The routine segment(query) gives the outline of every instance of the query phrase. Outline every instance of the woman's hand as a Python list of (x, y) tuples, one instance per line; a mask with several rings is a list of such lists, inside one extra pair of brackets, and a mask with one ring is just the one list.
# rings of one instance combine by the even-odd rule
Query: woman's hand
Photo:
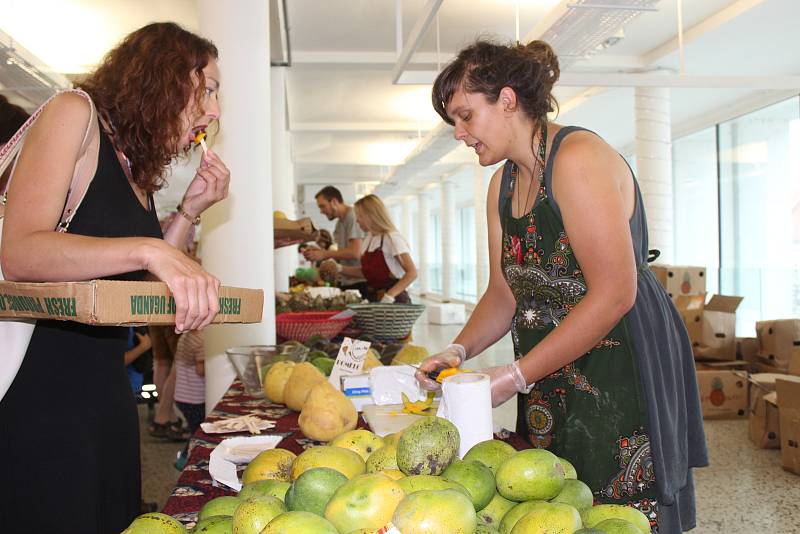
[(491, 383), (491, 395), (493, 408), (501, 405), (513, 397), (518, 393), (526, 393), (531, 389), (527, 386), (526, 381), (519, 368), (517, 361), (510, 364), (483, 369), (478, 372), (489, 375)]
[(181, 203), (184, 210), (192, 216), (198, 216), (212, 205), (227, 197), (230, 180), (230, 172), (216, 153), (209, 149), (203, 156), (194, 178), (188, 187)]
[(146, 254), (145, 268), (167, 284), (174, 298), (176, 309), (175, 325), (177, 333), (193, 330), (201, 330), (210, 323), (219, 311), (219, 280), (203, 270), (199, 264), (177, 249), (162, 240), (153, 239), (147, 243), (151, 247)]
[(466, 358), (466, 353), (463, 345), (451, 344), (446, 347), (442, 352), (432, 355), (421, 362), (415, 373), (415, 377), (423, 389), (431, 391), (439, 390), (441, 385), (427, 376), (428, 373), (454, 367), (459, 367)]

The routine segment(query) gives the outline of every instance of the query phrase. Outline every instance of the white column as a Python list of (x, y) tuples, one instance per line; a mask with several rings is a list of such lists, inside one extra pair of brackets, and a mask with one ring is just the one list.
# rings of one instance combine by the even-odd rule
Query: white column
[(428, 194), (424, 191), (420, 191), (418, 195), (418, 212), (416, 224), (417, 234), (418, 258), (419, 263), (418, 268), (418, 285), (420, 293), (425, 296), (429, 291), (429, 267), (428, 246), (428, 234), (430, 227), (430, 204)]
[(637, 178), (641, 188), (648, 222), (649, 238), (649, 247), (659, 249), (663, 263), (672, 263), (674, 256), (674, 215), (672, 173), (670, 102), (669, 89), (637, 87), (635, 93), (636, 156)]
[(263, 322), (250, 325), (218, 325), (209, 327), (205, 332), (206, 354), (206, 407), (210, 412), (228, 388), (235, 374), (224, 353), (225, 348), (238, 345), (270, 344), (275, 342), (272, 203), (272, 171), (270, 161), (271, 131), (263, 126), (270, 123), (270, 74), (269, 3), (261, 0), (238, 0), (236, 9), (227, 9), (216, 0), (197, 0), (201, 34), (213, 40), (220, 51), (222, 127), (213, 147), (231, 170), (230, 197), (204, 213), (202, 240), (204, 266), (226, 285), (264, 289)]
[(401, 201), (401, 226), (400, 230), (403, 236), (406, 240), (410, 240), (412, 233), (411, 209), (410, 206), (410, 197), (404, 197)]
[(474, 168), (474, 183), (475, 238), (476, 240), (475, 248), (476, 254), (476, 287), (479, 300), (488, 285), (489, 269), (488, 240), (487, 213), (487, 186), (485, 182), (485, 178), (486, 170), (481, 166), (475, 163)]
[(444, 179), (441, 184), (441, 202), (440, 217), (441, 239), (442, 271), (442, 290), (444, 299), (450, 299), (454, 297), (455, 283), (455, 278), (454, 259), (456, 244), (455, 219), (456, 215), (454, 191), (454, 183), (448, 179)]
[[(293, 165), (291, 160), (290, 141), (290, 134), (286, 122), (288, 102), (286, 91), (287, 67), (272, 67), (270, 72), (271, 84), (271, 119), (272, 132), (271, 136), (272, 146), (271, 156), (273, 208), (286, 214), (287, 218), (294, 220), (296, 216), (295, 210)], [(298, 266), (297, 246), (290, 246), (274, 250), (274, 278), (276, 291), (288, 291), (288, 279)], [(272, 246), (272, 238), (263, 241), (263, 246)]]

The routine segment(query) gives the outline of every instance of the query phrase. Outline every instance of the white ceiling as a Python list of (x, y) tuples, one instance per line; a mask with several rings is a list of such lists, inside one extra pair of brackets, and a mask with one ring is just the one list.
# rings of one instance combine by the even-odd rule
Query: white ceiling
[[(430, 107), (429, 85), (391, 85), (396, 53), (396, 0), (286, 0), (291, 62), (287, 78), (290, 130), (295, 179), (299, 185), (346, 184), (383, 181), (395, 174), (404, 160), (440, 121)], [(800, 3), (795, 0), (682, 0), (685, 68), (686, 75), (744, 76), (800, 76), (800, 40), (796, 21), (800, 19)], [(89, 68), (111, 44), (133, 29), (153, 20), (171, 19), (197, 31), (197, 16), (193, 0), (5, 0), (0, 28), (46, 62), (74, 67)], [(660, 0), (656, 11), (643, 13), (626, 26), (623, 40), (586, 60), (573, 63), (565, 73), (609, 73), (662, 68), (677, 72), (680, 67), (677, 46), (677, 0)], [(478, 36), (487, 35), (508, 41), (515, 39), (515, 0), (444, 0), (438, 11), (439, 51), (437, 55), (436, 20), (431, 23), (411, 60), (411, 69), (434, 69)], [(591, 127), (622, 151), (631, 146), (634, 136), (633, 88), (593, 88), (594, 96), (579, 102), (572, 99), (588, 87), (557, 87), (556, 94), (564, 110), (557, 121)], [(724, 117), (777, 96), (778, 90), (716, 89), (671, 89), (673, 131), (684, 133), (700, 127), (711, 117)], [(568, 0), (519, 0), (519, 35), (526, 36), (552, 11), (564, 7)], [(475, 161), (468, 151), (459, 150), (430, 165), (425, 175), (410, 179), (414, 189), (436, 178), (438, 172), (457, 172), (460, 166)], [(406, 43), (413, 28), (432, 0), (401, 0), (403, 39)], [(60, 36), (60, 55), (54, 57), (43, 37)], [(411, 192), (400, 183), (399, 195)], [(92, 32), (75, 31), (81, 27), (92, 27)], [(45, 11), (58, 17), (37, 16)]]

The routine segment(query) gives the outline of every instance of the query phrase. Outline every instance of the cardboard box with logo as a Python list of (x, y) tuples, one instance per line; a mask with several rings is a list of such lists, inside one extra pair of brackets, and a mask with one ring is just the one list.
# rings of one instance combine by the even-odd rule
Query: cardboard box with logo
[(749, 438), (758, 447), (772, 449), (780, 448), (779, 408), (777, 403), (776, 380), (788, 380), (800, 383), (800, 378), (785, 374), (767, 373), (750, 374), (749, 381), (749, 407)]
[(713, 295), (708, 303), (704, 303), (704, 296), (698, 295), (688, 296), (684, 295), (678, 297), (675, 304), (686, 326), (692, 345), (694, 356), (698, 359), (710, 359), (724, 361), (736, 360), (737, 350), (735, 333), (736, 329), (736, 310), (744, 297), (737, 296)]
[(743, 362), (696, 362), (696, 370), (701, 403), (702, 414), (705, 419), (736, 419), (748, 417), (748, 373), (743, 368), (747, 365)]
[(786, 319), (780, 320), (757, 321), (756, 330), (760, 347), (759, 355), (767, 363), (779, 369), (788, 370), (794, 348), (800, 349), (800, 319)]
[(781, 450), (781, 461), (784, 469), (800, 475), (800, 382), (777, 379), (776, 384), (777, 398), (779, 410)]
[(654, 273), (658, 280), (673, 300), (682, 295), (705, 295), (706, 291), (706, 271), (705, 267), (687, 266), (659, 265), (651, 265), (650, 268)]
[[(161, 282), (140, 282), (93, 280), (84, 282), (28, 283), (0, 281), (0, 318), (21, 319), (45, 319), (66, 320), (95, 325), (166, 325), (175, 323), (175, 303), (167, 285)], [(221, 286), (219, 293), (220, 310), (213, 323), (256, 323), (261, 321), (263, 305), (263, 290)]]

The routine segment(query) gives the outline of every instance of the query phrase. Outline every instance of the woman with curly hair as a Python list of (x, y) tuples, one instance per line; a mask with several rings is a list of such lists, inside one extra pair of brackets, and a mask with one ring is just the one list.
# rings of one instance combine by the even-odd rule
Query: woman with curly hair
[[(206, 153), (178, 208), (182, 216), (162, 235), (151, 194), (163, 186), (168, 164), (191, 148), (195, 134), (219, 118), (218, 93), (220, 79), (215, 45), (171, 23), (150, 24), (128, 35), (81, 85), (96, 105), (100, 121), (100, 142), (96, 172), (87, 193), (66, 233), (55, 233), (90, 113), (88, 101), (72, 92), (59, 95), (44, 110), (30, 130), (11, 181), (0, 257), (5, 278), (18, 281), (52, 282), (96, 279), (141, 280), (149, 273), (166, 283), (176, 299), (176, 331), (203, 329), (217, 313), (219, 281), (179, 250), (190, 228), (204, 210), (228, 195), (229, 171), (213, 151)], [(13, 532), (117, 533), (123, 530), (140, 511), (140, 472), (137, 410), (123, 364), (127, 328), (88, 326), (73, 322), (38, 321), (21, 367), (0, 404), (0, 457), (6, 459), (2, 480), (9, 489), (0, 501), (4, 529)]]
[(487, 208), (491, 280), (469, 320), (450, 346), (421, 363), (416, 378), (429, 390), (439, 386), (425, 376), (432, 370), (461, 365), (467, 357), (478, 355), (510, 331), (514, 347), (514, 362), (482, 370), (491, 377), (491, 399), (494, 407), (513, 399), (517, 401), (517, 429), (535, 447), (544, 448), (573, 463), (579, 479), (589, 485), (595, 502), (633, 506), (646, 515), (653, 532), (674, 534), (695, 527), (693, 468), (708, 464), (692, 351), (686, 330), (671, 300), (648, 268), (647, 221), (638, 185), (627, 162), (599, 136), (583, 128), (554, 124), (547, 117), (557, 107), (551, 91), (559, 76), (558, 60), (550, 46), (541, 41), (512, 46), (480, 41), (462, 51), (438, 76), (432, 91), (433, 106), (444, 121), (454, 126), (454, 137), (474, 149), (483, 167), (505, 162), (490, 181)]

